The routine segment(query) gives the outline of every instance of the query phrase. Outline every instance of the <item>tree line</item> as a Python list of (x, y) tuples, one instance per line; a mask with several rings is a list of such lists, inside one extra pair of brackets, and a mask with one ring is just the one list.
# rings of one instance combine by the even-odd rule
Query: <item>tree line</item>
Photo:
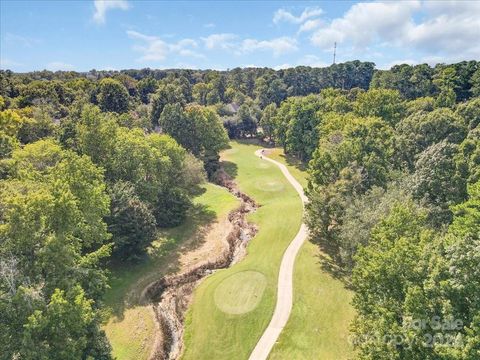
[[(182, 224), (203, 180), (214, 180), (219, 167), (219, 154), (231, 138), (258, 138), (284, 147), (285, 151), (309, 164), (307, 220), (312, 237), (346, 275), (356, 293), (354, 303), (358, 314), (352, 329), (356, 335), (370, 339), (357, 345), (362, 358), (429, 358), (468, 359), (479, 353), (479, 276), (478, 272), (480, 151), (478, 125), (480, 121), (480, 79), (478, 62), (466, 62), (450, 65), (400, 65), (385, 71), (375, 70), (374, 64), (355, 61), (323, 68), (300, 67), (276, 71), (266, 68), (233, 69), (229, 71), (161, 70), (92, 71), (85, 73), (47, 71), (21, 74), (0, 70), (0, 344), (5, 358), (46, 359), (110, 359), (110, 346), (100, 327), (105, 311), (102, 298), (108, 283), (108, 262), (141, 261), (158, 229)], [(395, 330), (407, 338), (420, 339), (405, 324), (408, 319), (431, 316), (462, 319), (464, 347), (437, 346), (426, 348), (419, 342), (410, 348), (372, 340), (372, 328), (380, 336)]]
[[(417, 97), (407, 85), (401, 92), (395, 82), (408, 84), (400, 67), (375, 74), (369, 90), (357, 89), (326, 89), (315, 95), (288, 98), (278, 105), (270, 104), (265, 108), (259, 122), (264, 138), (284, 147), (286, 152), (308, 163), (309, 182), (306, 191), (309, 201), (306, 207), (306, 220), (312, 238), (328, 256), (336, 274), (342, 276), (354, 291), (353, 304), (356, 310), (356, 317), (351, 327), (358, 359), (474, 359), (480, 355), (480, 192), (480, 99), (478, 92), (478, 69), (471, 72), (469, 93), (463, 94), (460, 89), (461, 80), (453, 66), (444, 68), (432, 82), (438, 86), (438, 93)], [(379, 79), (389, 76), (397, 78), (382, 85)]]

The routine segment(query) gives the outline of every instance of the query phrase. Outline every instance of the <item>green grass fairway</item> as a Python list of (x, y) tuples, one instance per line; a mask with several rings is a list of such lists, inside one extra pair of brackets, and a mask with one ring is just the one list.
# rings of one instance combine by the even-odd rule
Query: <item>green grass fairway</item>
[[(152, 314), (151, 307), (138, 305), (139, 296), (146, 285), (170, 271), (175, 271), (181, 245), (182, 246), (194, 236), (199, 237), (201, 227), (227, 215), (233, 209), (239, 205), (239, 201), (224, 188), (211, 184), (206, 184), (204, 193), (195, 199), (195, 205), (184, 224), (178, 227), (159, 232), (158, 239), (153, 242), (147, 258), (143, 261), (136, 265), (119, 264), (113, 267), (110, 282), (111, 288), (105, 296), (106, 303), (113, 311), (112, 317), (104, 327), (113, 349), (113, 356), (118, 360), (139, 360), (148, 359), (154, 338), (155, 323)], [(194, 241), (190, 246), (197, 246)]]
[[(298, 231), (301, 223), (302, 207), (299, 196), (285, 178), (277, 166), (265, 166), (265, 162), (253, 154), (260, 146), (234, 142), (231, 149), (224, 152), (224, 157), (229, 163), (228, 171), (236, 176), (235, 180), (242, 191), (254, 198), (262, 206), (247, 218), (258, 225), (259, 231), (248, 247), (248, 254), (241, 262), (228, 269), (218, 271), (203, 281), (195, 291), (193, 303), (187, 314), (186, 323), (184, 359), (206, 360), (229, 359), (247, 359), (253, 348), (271, 319), (276, 301), (276, 290), (279, 265), (285, 249)], [(226, 280), (236, 273), (237, 278), (236, 297), (245, 300), (249, 309), (256, 300), (258, 303), (255, 308), (242, 314), (228, 314), (221, 309), (230, 306), (238, 310), (240, 306), (232, 300), (232, 289), (235, 285)], [(260, 288), (258, 272), (265, 276), (265, 288), (262, 296)]]
[[(322, 269), (322, 254), (317, 246), (307, 241), (298, 254), (295, 265), (294, 280), (294, 300), (292, 312), (288, 321), (270, 355), (269, 359), (283, 359), (287, 360), (306, 359), (339, 360), (353, 358), (353, 351), (348, 341), (348, 326), (354, 315), (354, 310), (350, 304), (352, 293), (346, 289), (341, 281), (335, 279), (328, 273)], [(268, 156), (287, 165), (291, 173), (302, 185), (306, 186), (306, 174), (295, 160), (284, 156), (282, 149), (274, 149)]]

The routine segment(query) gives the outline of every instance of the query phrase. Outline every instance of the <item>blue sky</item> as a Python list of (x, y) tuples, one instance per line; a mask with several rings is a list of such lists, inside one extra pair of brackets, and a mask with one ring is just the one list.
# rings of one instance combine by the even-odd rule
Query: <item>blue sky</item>
[(370, 2), (366, 3), (349, 1), (324, 2), (286, 1), (195, 1), (183, 2), (118, 0), (100, 1), (35, 1), (1, 0), (0, 5), (0, 68), (22, 72), (41, 69), (87, 71), (91, 69), (176, 68), (224, 69), (251, 66), (266, 66), (278, 69), (297, 65), (328, 66), (332, 61), (333, 43), (337, 42), (337, 62), (357, 59), (376, 62), (378, 68), (387, 68), (398, 63), (422, 63), (455, 62), (465, 60), (480, 60), (480, 1), (434, 1)]

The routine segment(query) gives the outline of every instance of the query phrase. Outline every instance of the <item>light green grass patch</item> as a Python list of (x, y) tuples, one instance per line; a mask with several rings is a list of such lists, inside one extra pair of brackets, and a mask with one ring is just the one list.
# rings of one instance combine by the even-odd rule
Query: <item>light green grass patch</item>
[(218, 286), (215, 291), (215, 303), (219, 309), (228, 314), (243, 314), (252, 311), (257, 306), (261, 299), (267, 283), (266, 277), (262, 273), (255, 271), (241, 271), (230, 276), (223, 280)]
[(138, 306), (125, 310), (122, 318), (112, 317), (104, 328), (111, 343), (113, 348), (112, 354), (115, 359), (148, 359), (152, 348), (152, 343), (155, 326), (153, 310), (150, 306)]
[(255, 184), (256, 188), (262, 191), (272, 192), (279, 191), (283, 190), (285, 186), (284, 185), (281, 181), (273, 180), (269, 180), (271, 181), (259, 181)]

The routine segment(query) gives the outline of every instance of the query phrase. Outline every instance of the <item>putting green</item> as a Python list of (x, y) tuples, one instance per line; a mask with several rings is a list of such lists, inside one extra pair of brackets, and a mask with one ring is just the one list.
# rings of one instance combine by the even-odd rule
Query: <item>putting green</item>
[(214, 294), (215, 303), (218, 308), (225, 313), (230, 314), (243, 314), (251, 311), (256, 308), (261, 299), (267, 283), (267, 280), (264, 274), (256, 271), (242, 271), (232, 275), (223, 280), (217, 287)]

